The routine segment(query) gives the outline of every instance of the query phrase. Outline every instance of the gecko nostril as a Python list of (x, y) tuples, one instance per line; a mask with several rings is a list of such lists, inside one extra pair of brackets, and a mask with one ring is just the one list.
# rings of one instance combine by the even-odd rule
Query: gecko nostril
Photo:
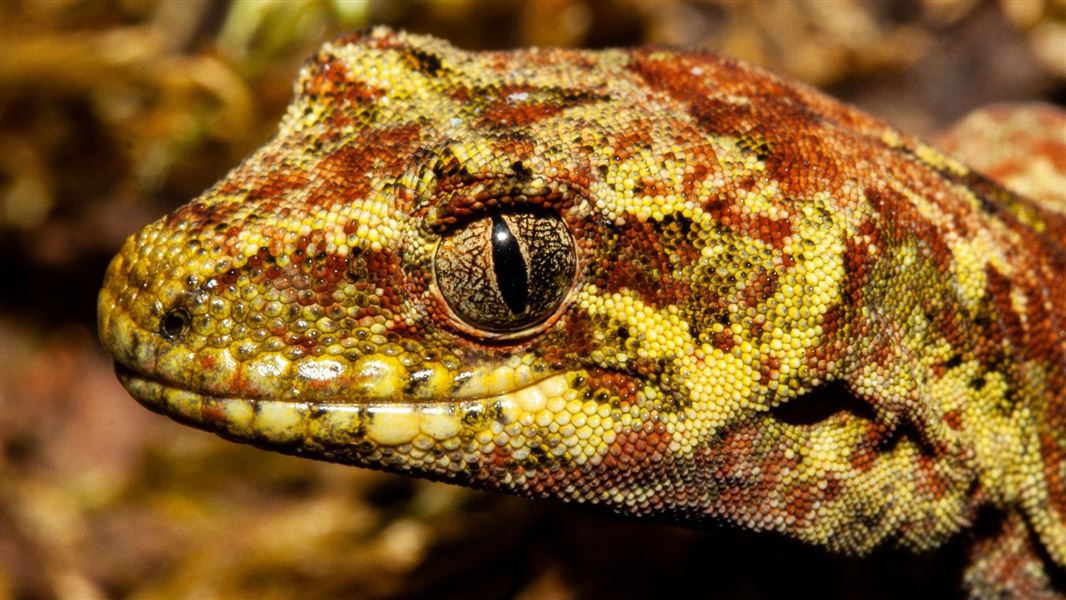
[(165, 313), (160, 322), (159, 333), (166, 339), (172, 341), (178, 338), (184, 334), (188, 328), (190, 317), (188, 312), (183, 308), (173, 308)]

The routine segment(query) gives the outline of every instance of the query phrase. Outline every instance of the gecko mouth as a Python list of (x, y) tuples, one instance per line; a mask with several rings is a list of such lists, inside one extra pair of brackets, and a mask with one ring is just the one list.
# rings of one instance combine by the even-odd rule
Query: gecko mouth
[(517, 421), (521, 414), (541, 411), (551, 403), (558, 403), (573, 389), (582, 373), (556, 373), (515, 389), (475, 398), (458, 398), (447, 401), (415, 401), (362, 398), (325, 401), (319, 399), (249, 397), (202, 392), (140, 372), (119, 362), (115, 362), (116, 374), (127, 391), (145, 407), (181, 422), (240, 441), (269, 446), (314, 448), (317, 453), (328, 452), (329, 447), (350, 449), (354, 445), (368, 443), (374, 446), (395, 446), (412, 443), (436, 444), (456, 437), (464, 426), (492, 421), (505, 424)]

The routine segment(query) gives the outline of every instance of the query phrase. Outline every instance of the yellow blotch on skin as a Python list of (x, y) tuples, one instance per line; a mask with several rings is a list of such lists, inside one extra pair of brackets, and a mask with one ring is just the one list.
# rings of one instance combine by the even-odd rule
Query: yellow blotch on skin
[(398, 406), (392, 407), (378, 406), (371, 409), (371, 417), (367, 430), (366, 437), (376, 443), (387, 446), (399, 445), (412, 441), (420, 432), (421, 419), (412, 407), (406, 406)]
[(922, 161), (936, 169), (947, 170), (958, 176), (967, 174), (969, 171), (966, 166), (956, 160), (945, 155), (933, 148), (924, 144), (919, 144), (915, 150), (915, 153)]
[(353, 365), (353, 397), (358, 400), (370, 400), (391, 399), (401, 395), (407, 380), (408, 375), (407, 370), (398, 358), (389, 356), (377, 355), (360, 357)]
[(272, 401), (258, 402), (251, 424), (251, 429), (260, 438), (274, 442), (294, 441), (302, 438), (304, 416), (308, 410), (307, 404), (299, 403)]
[(448, 439), (454, 437), (459, 434), (462, 426), (460, 418), (454, 414), (449, 414), (447, 406), (424, 409), (420, 422), (420, 431), (439, 441)]

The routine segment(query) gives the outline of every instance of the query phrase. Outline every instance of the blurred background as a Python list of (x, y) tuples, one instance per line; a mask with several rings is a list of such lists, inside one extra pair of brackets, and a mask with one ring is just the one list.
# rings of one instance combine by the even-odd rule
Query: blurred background
[(270, 454), (181, 426), (140, 407), (121, 388), (95, 338), (95, 295), (108, 261), (127, 235), (197, 195), (269, 137), (290, 97), (291, 83), (303, 59), (331, 36), (375, 23), (441, 36), (466, 49), (488, 49), (538, 45), (598, 47), (655, 44), (705, 46), (811, 83), (924, 137), (980, 105), (995, 101), (1066, 101), (1066, 2), (1049, 0), (854, 0), (728, 2), (592, 0), (407, 2), (320, 0), (261, 1), (3, 0), (0, 4), (0, 542), (0, 600), (48, 598), (585, 598), (696, 595), (721, 598), (955, 597), (965, 540), (926, 558), (883, 549), (869, 561), (837, 557), (774, 537), (719, 528), (704, 532), (615, 521), (549, 502), (539, 503)]

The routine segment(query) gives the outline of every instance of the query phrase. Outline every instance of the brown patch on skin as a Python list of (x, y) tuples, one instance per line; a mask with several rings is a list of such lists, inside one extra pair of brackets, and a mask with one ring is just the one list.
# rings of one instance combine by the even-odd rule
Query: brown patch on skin
[(1054, 169), (1058, 172), (1066, 172), (1066, 143), (1060, 140), (1048, 139), (1042, 139), (1032, 147), (1032, 153), (1050, 161)]
[(756, 307), (763, 303), (772, 296), (777, 291), (778, 285), (778, 273), (763, 269), (759, 269), (753, 276), (743, 291), (741, 299), (745, 306), (752, 307)]
[(712, 172), (711, 165), (717, 164), (718, 159), (716, 153), (710, 146), (701, 145), (693, 147), (690, 151), (692, 155), (688, 162), (682, 180), (682, 193), (689, 198), (697, 198), (696, 189)]
[(796, 520), (794, 521), (801, 522), (807, 520), (813, 511), (814, 506), (815, 495), (812, 491), (813, 485), (809, 483), (802, 483), (786, 489), (783, 495), (785, 500), (784, 505), (784, 512)]
[(585, 356), (594, 349), (599, 347), (601, 343), (595, 339), (595, 326), (585, 318), (573, 318), (572, 313), (562, 316), (548, 332), (540, 337), (532, 347), (542, 355), (547, 364), (564, 368), (570, 361), (571, 356), (575, 354)]
[(852, 469), (859, 473), (867, 472), (872, 469), (880, 453), (880, 446), (884, 436), (884, 426), (869, 422), (865, 427), (862, 441), (848, 454), (847, 459)]
[(590, 369), (586, 381), (586, 386), (591, 391), (591, 396), (599, 401), (606, 401), (609, 397), (612, 402), (616, 399), (619, 406), (624, 408), (636, 402), (636, 395), (641, 386), (636, 378), (629, 374), (603, 369)]
[(987, 284), (986, 291), (986, 296), (995, 316), (994, 325), (1014, 348), (1020, 351), (1022, 357), (1029, 358), (1027, 350), (1031, 349), (1028, 344), (1028, 338), (1020, 317), (1014, 309), (1011, 297), (1012, 281), (990, 265), (986, 269)]
[(308, 184), (308, 173), (285, 166), (268, 172), (262, 183), (250, 190), (245, 198), (244, 202), (258, 202), (281, 197), (294, 191), (302, 189)]
[(700, 448), (696, 460), (718, 494), (714, 500), (709, 512), (738, 521), (764, 516), (770, 495), (781, 488), (782, 479), (781, 470), (788, 463), (781, 448), (767, 448), (762, 433), (757, 426), (747, 423), (734, 428), (715, 443)]
[(757, 215), (751, 214), (742, 209), (735, 208), (729, 194), (719, 194), (704, 199), (703, 209), (714, 218), (721, 227), (742, 237), (757, 239), (778, 250), (782, 248), (793, 232), (791, 221), (787, 218), (783, 219), (772, 219), (763, 215)]
[(480, 98), (484, 104), (478, 112), (477, 126), (490, 129), (522, 127), (550, 118), (568, 109), (585, 104), (606, 100), (607, 97), (582, 89), (543, 88), (525, 84), (509, 84), (494, 88), (477, 88), (468, 91), (473, 97), (477, 105)]
[(730, 352), (735, 348), (738, 343), (730, 331), (726, 330), (724, 331), (714, 333), (711, 342), (713, 346), (724, 352)]
[[(943, 306), (931, 304), (924, 309), (930, 321), (930, 328), (939, 336), (946, 340), (955, 348), (969, 348), (972, 344), (972, 337), (974, 333), (964, 321), (962, 316), (965, 312), (961, 305), (955, 303), (947, 308)], [(934, 365), (934, 371), (938, 368)]]
[(661, 182), (655, 179), (648, 177), (644, 177), (638, 184), (638, 188), (645, 196), (654, 197), (664, 195), (668, 192), (667, 187)]
[(1066, 491), (1066, 482), (1061, 467), (1066, 458), (1066, 442), (1063, 438), (1062, 432), (1066, 427), (1066, 410), (1062, 401), (1062, 392), (1060, 392), (1060, 399), (1057, 405), (1049, 406), (1044, 415), (1046, 425), (1039, 436), (1040, 451), (1044, 459), (1042, 467), (1042, 471), (1049, 488), (1054, 491), (1049, 498), (1049, 503), (1060, 518), (1066, 518), (1066, 493), (1054, 493)]
[[(612, 137), (608, 143), (614, 152), (613, 160), (624, 161), (629, 159), (636, 154), (642, 149), (648, 149), (652, 148), (655, 142), (650, 133), (650, 123), (641, 123), (638, 121), (635, 125), (634, 129), (617, 136)], [(646, 189), (641, 192), (650, 195), (652, 193)]]
[[(323, 254), (309, 258), (300, 247), (309, 244), (306, 237), (298, 241), (298, 249), (293, 252), (293, 265), (288, 275), (291, 281), (298, 282), (297, 303), (304, 306), (316, 305), (323, 308), (328, 308), (338, 304), (332, 295), (344, 279), (348, 269), (348, 258), (344, 256)], [(380, 276), (380, 272), (374, 274)]]
[(824, 478), (825, 485), (822, 491), (822, 497), (825, 501), (830, 502), (835, 501), (839, 496), (843, 486), (841, 484), (839, 478), (829, 472)]
[(661, 463), (669, 452), (670, 436), (661, 424), (649, 430), (638, 431), (630, 430), (621, 432), (609, 447), (607, 456), (603, 459), (603, 464), (609, 468), (625, 469), (634, 465), (651, 465)]
[[(840, 172), (838, 161), (849, 160), (850, 156), (841, 156), (841, 150), (855, 148), (853, 133), (849, 130), (846, 143), (840, 130), (855, 120), (851, 109), (822, 100), (820, 108), (832, 109), (827, 113), (815, 111), (803, 90), (773, 79), (762, 81), (758, 93), (751, 93), (752, 70), (730, 61), (710, 56), (683, 54), (680, 60), (665, 61), (652, 59), (637, 51), (630, 66), (652, 88), (665, 93), (684, 104), (703, 130), (710, 134), (762, 141), (753, 146), (765, 161), (768, 175), (778, 181), (785, 196), (805, 197), (819, 189), (839, 184)], [(694, 68), (703, 70), (703, 76), (695, 78), (690, 76)], [(732, 100), (733, 95), (745, 97), (744, 103)]]
[(663, 250), (663, 238), (649, 222), (631, 221), (618, 230), (619, 246), (627, 248), (627, 261), (621, 262), (604, 257), (589, 269), (595, 283), (607, 293), (612, 293), (627, 290), (634, 292), (644, 302), (656, 307), (683, 302), (689, 290), (687, 282), (677, 281), (672, 276), (672, 266)]
[[(522, 164), (525, 169), (529, 169), (528, 165), (537, 154), (537, 146), (535, 141), (523, 135), (512, 132), (505, 132), (493, 138), (493, 151), (510, 158), (512, 169), (516, 178), (522, 178), (523, 174), (514, 169), (516, 164)], [(556, 164), (557, 170), (558, 177), (564, 180), (569, 179), (565, 164)], [(582, 188), (587, 186), (587, 181), (583, 183), (575, 179), (575, 183), (582, 184)]]
[(936, 458), (919, 453), (914, 464), (916, 468), (914, 476), (918, 482), (916, 488), (923, 491), (925, 496), (935, 501), (943, 499), (948, 493), (952, 491), (950, 482), (945, 480), (944, 476), (937, 472), (937, 466), (939, 462)]
[(217, 402), (208, 402), (203, 405), (200, 415), (203, 420), (208, 423), (218, 424), (222, 424), (226, 422), (226, 415), (221, 404)]
[(225, 286), (231, 286), (235, 284), (239, 277), (239, 272), (236, 268), (231, 268), (213, 278), (221, 284)]
[(944, 413), (942, 418), (946, 425), (953, 430), (958, 431), (962, 430), (963, 427), (962, 414), (961, 410), (957, 409), (953, 409)]
[(316, 57), (309, 75), (304, 82), (303, 93), (310, 99), (328, 109), (322, 117), (322, 127), (317, 140), (318, 144), (331, 143), (336, 142), (344, 130), (353, 126), (366, 127), (373, 123), (376, 117), (377, 101), (386, 95), (385, 90), (369, 86), (365, 83), (351, 78), (347, 69), (339, 59), (331, 54), (319, 53)]
[(773, 380), (778, 376), (780, 368), (780, 361), (777, 357), (769, 356), (759, 365), (760, 379), (760, 383), (766, 384)]
[(371, 87), (363, 82), (351, 79), (348, 70), (338, 58), (329, 54), (319, 54), (316, 58), (316, 64), (305, 83), (302, 91), (312, 100), (319, 99), (325, 102), (327, 106), (336, 109), (338, 105), (361, 106), (370, 105), (385, 94), (384, 90)]
[(759, 240), (776, 249), (781, 249), (792, 234), (792, 225), (788, 219), (775, 220), (762, 215), (752, 215), (748, 214), (739, 219), (739, 226), (734, 227), (733, 230), (747, 237)]
[[(258, 160), (243, 163), (213, 189), (210, 193), (218, 199), (210, 203), (195, 201), (181, 207), (167, 216), (167, 224), (186, 223), (191, 236), (222, 223), (232, 227), (238, 227), (238, 223), (233, 223), (231, 217), (243, 203), (258, 203), (259, 207), (258, 214), (271, 214), (272, 200), (284, 198), (290, 192), (301, 189), (307, 185), (308, 173), (304, 170), (288, 165), (282, 153), (263, 153)], [(226, 236), (228, 240), (234, 237)]]
[[(873, 221), (865, 221), (858, 228), (855, 234), (845, 239), (844, 264), (848, 276), (845, 285), (844, 295), (856, 304), (863, 302), (864, 291), (869, 282), (872, 270), (878, 263), (879, 251), (883, 246), (880, 232)], [(877, 198), (871, 202), (879, 201), (880, 193), (876, 190), (865, 190), (867, 198)], [(876, 251), (869, 251), (872, 246)]]
[(837, 362), (843, 357), (848, 348), (847, 344), (836, 343), (842, 335), (855, 335), (855, 332), (847, 332), (846, 326), (851, 318), (850, 307), (861, 305), (872, 268), (877, 262), (876, 254), (871, 256), (867, 249), (870, 243), (864, 240), (865, 235), (874, 234), (873, 223), (868, 222), (861, 225), (857, 234), (845, 239), (844, 267), (848, 275), (841, 291), (842, 301), (830, 305), (822, 316), (821, 325), (824, 342), (810, 348), (807, 353), (808, 364), (817, 365), (823, 369), (827, 368), (828, 364)]
[[(740, 97), (748, 99), (784, 98), (793, 103), (807, 107), (844, 129), (875, 138), (890, 128), (879, 120), (850, 106), (823, 95), (804, 85), (787, 81), (753, 66), (706, 52), (676, 52), (667, 57), (655, 57), (656, 49), (635, 49), (628, 69), (640, 75), (650, 88), (669, 92), (671, 96), (685, 102), (703, 97)], [(700, 70), (698, 75), (692, 69)]]
[(453, 85), (446, 90), (445, 94), (450, 98), (463, 106), (467, 106), (470, 102), (473, 91), (469, 87), (461, 85)]
[(915, 206), (898, 192), (887, 189), (866, 191), (866, 198), (871, 207), (879, 214), (883, 222), (881, 235), (889, 239), (904, 237), (912, 239), (920, 244), (924, 255), (931, 259), (938, 271), (946, 276), (950, 271), (953, 260), (952, 254), (940, 230), (932, 223), (920, 214)]
[[(806, 364), (810, 365), (817, 372), (827, 372), (832, 364), (837, 363), (844, 354), (847, 346), (832, 338), (837, 332), (835, 328), (834, 331), (825, 333), (825, 339), (834, 341), (821, 344), (810, 349), (806, 355)], [(834, 324), (836, 320), (828, 320), (828, 314), (826, 323)], [(830, 310), (838, 309), (836, 304)]]
[(337, 203), (348, 203), (366, 198), (374, 181), (391, 176), (399, 178), (413, 151), (414, 144), (419, 139), (420, 125), (413, 123), (386, 129), (369, 130), (360, 135), (360, 139), (340, 148), (323, 158), (316, 167), (317, 176), (308, 195), (306, 203), (308, 207), (324, 208)]

